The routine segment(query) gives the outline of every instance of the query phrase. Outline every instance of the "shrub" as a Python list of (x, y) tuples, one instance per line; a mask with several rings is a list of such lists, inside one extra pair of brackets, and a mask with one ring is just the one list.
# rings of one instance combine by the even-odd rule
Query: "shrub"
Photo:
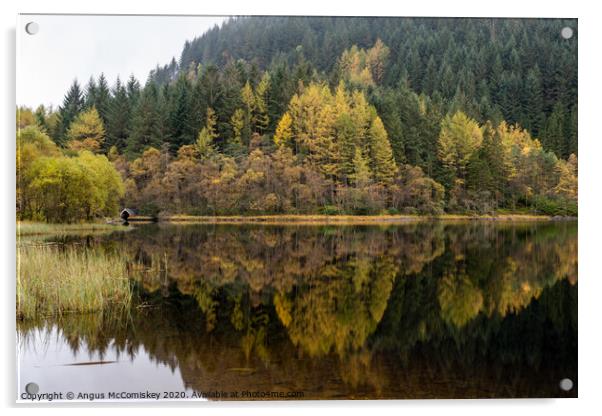
[(344, 213), (339, 209), (339, 207), (332, 205), (327, 205), (321, 208), (321, 213), (325, 215), (340, 215)]
[(578, 208), (576, 202), (561, 197), (553, 198), (542, 196), (537, 196), (533, 198), (533, 204), (538, 212), (545, 215), (558, 216), (578, 216)]

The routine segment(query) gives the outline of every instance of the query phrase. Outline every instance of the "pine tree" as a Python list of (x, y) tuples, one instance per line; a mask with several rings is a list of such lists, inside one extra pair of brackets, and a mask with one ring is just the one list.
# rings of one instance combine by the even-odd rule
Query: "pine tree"
[(105, 129), (102, 120), (94, 106), (89, 109), (79, 114), (71, 124), (67, 132), (68, 146), (73, 150), (79, 151), (82, 150), (88, 150), (94, 153), (98, 153), (101, 149), (105, 136)]
[(159, 101), (159, 92), (154, 82), (148, 82), (142, 91), (138, 100), (136, 107), (133, 112), (132, 123), (132, 130), (127, 142), (126, 152), (132, 158), (141, 155), (148, 147), (160, 148), (163, 141)]
[(435, 60), (432, 54), (428, 61), (422, 83), (422, 92), (428, 95), (432, 95), (437, 87), (437, 69)]
[(217, 120), (216, 115), (214, 111), (211, 107), (207, 107), (206, 124), (200, 132), (195, 145), (198, 153), (202, 160), (213, 155), (215, 151), (214, 145), (214, 141), (218, 136), (216, 129)]
[(292, 85), (292, 81), (289, 69), (285, 62), (276, 67), (276, 71), (272, 71), (269, 93), (270, 100), (268, 100), (268, 116), (270, 121), (269, 130), (274, 131), (281, 116), (285, 113), (287, 105), (294, 92), (294, 85)]
[(278, 147), (285, 146), (291, 146), (292, 142), (292, 119), (289, 113), (286, 111), (279, 122), (274, 135), (274, 142)]
[(487, 122), (482, 128), (483, 134), (482, 145), (474, 152), (469, 160), (467, 168), (467, 188), (477, 191), (486, 191), (496, 207), (502, 199), (505, 188), (506, 174), (505, 156), (500, 136), (496, 132), (491, 123)]
[(96, 94), (94, 98), (94, 106), (98, 112), (98, 114), (104, 123), (106, 124), (109, 116), (109, 108), (111, 104), (111, 93), (108, 82), (103, 73), (102, 72), (98, 78), (98, 84), (96, 88)]
[(422, 85), (422, 76), (424, 73), (424, 68), (418, 49), (415, 47), (410, 47), (410, 53), (408, 59), (408, 68), (409, 82), (411, 87), (415, 90), (419, 90)]
[(130, 101), (126, 88), (121, 82), (118, 77), (113, 92), (113, 98), (110, 103), (108, 110), (108, 121), (106, 125), (107, 134), (104, 146), (105, 150), (115, 146), (119, 152), (123, 152), (126, 146), (126, 140), (129, 135), (131, 120), (131, 112)]
[(396, 163), (399, 165), (406, 161), (404, 141), (404, 130), (399, 107), (397, 105), (397, 94), (391, 90), (379, 91), (374, 93), (372, 101), (373, 101), (378, 113), (382, 120), (388, 135), (391, 145)]
[(538, 137), (544, 126), (545, 119), (541, 75), (539, 69), (536, 65), (534, 68), (530, 69), (525, 80), (523, 95), (524, 95), (524, 116), (521, 122), (522, 126), (529, 130), (533, 136)]
[(244, 127), (244, 111), (241, 109), (237, 109), (234, 113), (231, 119), (231, 123), (233, 132), (232, 142), (237, 145), (242, 145), (242, 131)]
[(250, 142), (250, 138), (253, 131), (253, 116), (255, 112), (255, 97), (250, 84), (248, 80), (244, 86), (241, 90), (240, 94), (242, 102), (244, 105), (244, 109), (245, 113), (244, 122), (245, 126), (244, 127), (242, 136), (244, 144), (248, 146)]
[(170, 150), (174, 155), (180, 147), (194, 142), (196, 133), (193, 129), (194, 127), (191, 119), (193, 115), (190, 111), (191, 105), (191, 86), (185, 74), (181, 74), (169, 92), (166, 103), (167, 111), (167, 121), (169, 128), (170, 146)]
[(554, 194), (561, 196), (565, 198), (576, 202), (578, 198), (578, 177), (577, 158), (575, 154), (571, 154), (567, 161), (559, 159), (556, 166), (556, 170), (559, 177), (558, 182), (554, 189)]
[(126, 87), (127, 94), (129, 102), (130, 109), (134, 109), (136, 106), (141, 93), (140, 84), (136, 78), (132, 75), (130, 75)]
[(97, 87), (96, 82), (93, 76), (91, 76), (86, 86), (84, 100), (84, 106), (87, 110), (88, 109), (95, 105), (97, 91)]
[(384, 126), (380, 117), (376, 116), (372, 122), (369, 133), (370, 150), (372, 170), (374, 174), (375, 182), (383, 184), (390, 184), (397, 173), (397, 169), (390, 144)]
[(84, 104), (82, 92), (78, 83), (75, 79), (68, 92), (64, 98), (62, 106), (59, 107), (59, 118), (57, 136), (55, 139), (58, 144), (64, 144), (67, 139), (66, 135), (69, 127), (78, 114), (82, 111)]
[(255, 92), (255, 113), (253, 117), (253, 122), (256, 131), (260, 134), (264, 134), (269, 126), (269, 120), (268, 109), (269, 97), (268, 97), (270, 82), (270, 76), (268, 72), (265, 72), (257, 86)]
[(471, 119), (461, 112), (457, 112), (452, 116), (446, 116), (441, 123), (441, 129), (438, 141), (438, 156), (444, 170), (441, 180), (447, 189), (452, 189), (456, 179), (463, 181), (466, 179), (466, 169), (469, 161), (474, 152), (480, 147), (482, 140), (482, 132), (478, 124), (475, 120)]
[(366, 51), (366, 64), (370, 71), (372, 78), (376, 84), (381, 84), (384, 78), (388, 59), (390, 54), (389, 48), (384, 44), (379, 37), (375, 42), (374, 46)]
[(570, 154), (578, 155), (578, 113), (577, 104), (575, 104), (571, 110), (570, 114), (570, 118), (568, 122), (569, 130), (566, 136), (569, 141), (567, 147)]
[(348, 177), (356, 188), (362, 188), (368, 185), (370, 182), (372, 175), (368, 162), (362, 155), (362, 150), (357, 146), (354, 153), (353, 161), (353, 168), (352, 172)]
[[(362, 141), (361, 137), (365, 137), (365, 131), (359, 131), (356, 123), (352, 116), (348, 104), (345, 104), (342, 110), (337, 109), (338, 118), (335, 125), (337, 142), (340, 150), (340, 172), (350, 179), (354, 172), (354, 166), (355, 148), (359, 149), (363, 151), (366, 146)], [(361, 130), (364, 130), (363, 125)]]
[(547, 119), (544, 132), (541, 139), (545, 149), (553, 152), (561, 158), (565, 152), (566, 153), (568, 149), (565, 148), (564, 125), (566, 115), (564, 106), (562, 102), (558, 101), (554, 107), (552, 114)]
[(51, 129), (48, 122), (47, 115), (47, 111), (44, 105), (39, 105), (34, 112), (35, 122), (43, 132), (50, 133)]
[(457, 89), (454, 74), (450, 65), (446, 63), (441, 67), (439, 78), (439, 84), (438, 91), (440, 91), (444, 98), (449, 99), (453, 97)]
[[(241, 94), (242, 84), (240, 71), (237, 65), (230, 63), (219, 73), (215, 67), (215, 75), (210, 76), (218, 83), (210, 87), (211, 91), (210, 98), (207, 105), (214, 109), (218, 120), (217, 124), (218, 140), (225, 140), (232, 137), (231, 127), (229, 121), (236, 110), (245, 106), (241, 99)], [(248, 146), (251, 132), (250, 128), (247, 124), (243, 130), (242, 139), (244, 145)]]

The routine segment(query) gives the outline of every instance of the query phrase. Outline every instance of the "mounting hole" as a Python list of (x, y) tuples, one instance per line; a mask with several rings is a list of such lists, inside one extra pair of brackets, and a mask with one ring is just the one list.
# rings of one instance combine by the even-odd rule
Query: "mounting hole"
[(39, 25), (35, 22), (30, 22), (26, 24), (25, 29), (25, 30), (28, 34), (33, 35), (37, 34), (39, 30)]
[(562, 28), (561, 32), (561, 36), (565, 39), (569, 39), (573, 37), (573, 30), (572, 28), (567, 26), (567, 27)]
[(39, 391), (39, 387), (36, 383), (32, 382), (30, 382), (25, 386), (25, 390), (28, 394), (33, 395), (37, 394)]
[(573, 386), (573, 382), (571, 379), (567, 378), (565, 378), (560, 381), (559, 385), (561, 389), (568, 392), (568, 391), (572, 390)]

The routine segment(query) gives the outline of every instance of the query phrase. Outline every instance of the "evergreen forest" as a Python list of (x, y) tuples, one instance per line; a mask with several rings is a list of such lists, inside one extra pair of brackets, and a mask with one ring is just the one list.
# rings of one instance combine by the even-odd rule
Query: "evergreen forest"
[[(145, 215), (176, 215), (346, 214), (355, 215), (404, 214), (438, 215), (445, 213), (475, 214), (518, 213), (577, 216), (578, 149), (577, 108), (577, 21), (568, 19), (514, 19), (330, 17), (233, 17), (184, 44), (180, 56), (151, 70), (144, 83), (132, 76), (108, 80), (101, 69), (87, 81), (74, 80), (58, 107), (17, 108), (17, 210), (19, 218), (52, 222), (71, 222), (113, 216), (126, 205)], [(566, 25), (575, 31), (570, 40), (559, 34)]]

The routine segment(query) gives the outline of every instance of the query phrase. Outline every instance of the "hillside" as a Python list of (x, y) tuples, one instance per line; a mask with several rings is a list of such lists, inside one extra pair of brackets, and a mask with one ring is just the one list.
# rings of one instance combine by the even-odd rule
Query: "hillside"
[[(133, 77), (110, 85), (106, 77), (92, 78), (84, 88), (74, 81), (58, 111), (21, 109), (20, 128), (33, 124), (39, 131), (20, 136), (24, 143), (45, 143), (39, 154), (63, 155), (65, 162), (86, 151), (107, 156), (123, 180), (123, 203), (146, 213), (168, 212), (207, 215), (303, 213), (490, 213), (500, 209), (576, 216), (577, 185), (577, 20), (541, 19), (237, 17), (184, 44), (180, 59), (152, 70), (144, 87)], [(45, 192), (24, 185), (23, 211), (46, 204)], [(561, 29), (568, 25), (575, 30), (572, 40), (560, 37)], [(82, 156), (80, 165), (93, 160)], [(57, 147), (49, 151), (49, 140)]]

